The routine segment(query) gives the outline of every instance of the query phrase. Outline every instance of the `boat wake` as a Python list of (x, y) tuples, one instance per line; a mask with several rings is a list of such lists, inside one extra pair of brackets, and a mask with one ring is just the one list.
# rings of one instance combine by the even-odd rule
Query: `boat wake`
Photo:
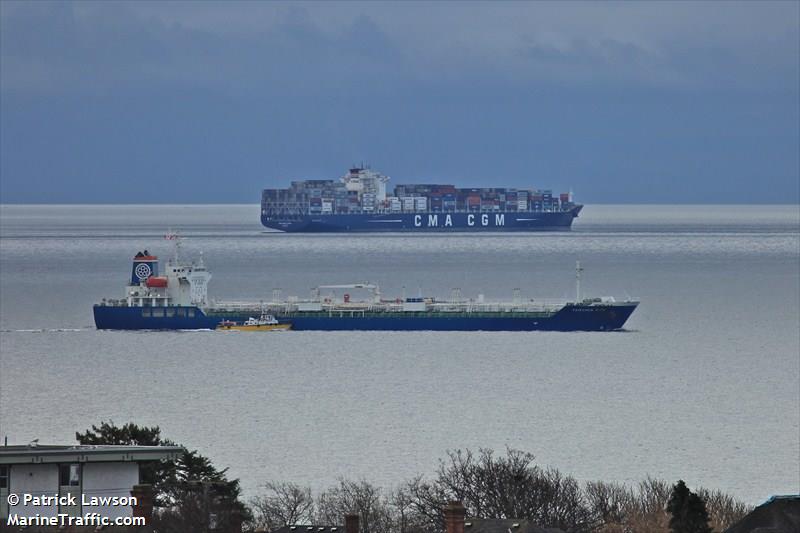
[(95, 328), (39, 328), (37, 329), (4, 329), (0, 330), (0, 333), (41, 333), (64, 332), (77, 332), (90, 331)]

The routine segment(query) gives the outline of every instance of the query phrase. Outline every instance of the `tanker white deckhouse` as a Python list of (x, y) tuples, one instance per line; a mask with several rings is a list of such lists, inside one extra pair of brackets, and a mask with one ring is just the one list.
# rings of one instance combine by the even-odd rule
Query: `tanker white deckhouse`
[(137, 253), (133, 260), (130, 283), (126, 288), (125, 299), (129, 307), (149, 307), (153, 313), (158, 313), (162, 310), (173, 313), (182, 308), (205, 307), (208, 303), (208, 284), (212, 276), (206, 269), (201, 255), (197, 262), (181, 263), (179, 259), (180, 241), (176, 235), (168, 235), (167, 238), (175, 241), (175, 254), (167, 264), (163, 275), (159, 275), (159, 262), (157, 257), (150, 254), (147, 250)]

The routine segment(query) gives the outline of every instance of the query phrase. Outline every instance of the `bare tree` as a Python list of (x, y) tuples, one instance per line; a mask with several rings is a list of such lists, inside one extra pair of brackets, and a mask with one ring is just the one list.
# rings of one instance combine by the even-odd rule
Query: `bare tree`
[(589, 506), (578, 482), (554, 469), (543, 470), (535, 464), (533, 454), (508, 448), (504, 456), (496, 456), (491, 449), (481, 449), (476, 453), (460, 450), (448, 452), (446, 459), (441, 461), (435, 479), (428, 481), (418, 478), (409, 482), (405, 488), (413, 500), (410, 506), (426, 520), (430, 531), (443, 531), (442, 509), (449, 500), (462, 500), (469, 516), (480, 518), (514, 518), (529, 519), (547, 527), (558, 527), (569, 532), (579, 532), (590, 531), (592, 518)]
[(393, 529), (393, 513), (388, 499), (383, 493), (381, 489), (364, 480), (358, 481), (352, 481), (341, 478), (336, 486), (330, 488), (318, 495), (316, 509), (316, 522), (333, 524), (339, 523), (346, 514), (354, 513), (359, 515), (360, 533), (390, 533)]
[(536, 483), (541, 477), (541, 470), (533, 463), (534, 455), (509, 448), (505, 457), (496, 457), (491, 449), (480, 449), (476, 455), (471, 450), (448, 452), (448, 458), (440, 463), (435, 482), (448, 499), (456, 499), (462, 501), (470, 516), (498, 518), (521, 518), (537, 512), (541, 506), (540, 499), (542, 487)]
[(407, 484), (392, 491), (389, 500), (393, 516), (394, 527), (393, 531), (397, 533), (425, 533), (432, 530), (428, 525), (432, 522), (436, 523), (438, 516), (433, 519), (425, 516), (419, 512), (415, 504), (415, 499)]
[(422, 530), (434, 533), (444, 531), (444, 506), (448, 503), (449, 494), (446, 489), (436, 482), (424, 480), (421, 475), (407, 482), (402, 488), (410, 500), (408, 504), (416, 522), (424, 526)]
[(701, 488), (697, 490), (698, 496), (705, 501), (707, 511), (708, 511), (710, 524), (715, 531), (724, 531), (740, 520), (752, 510), (752, 507), (745, 504), (729, 495), (717, 490), (711, 491)]
[[(533, 454), (508, 448), (502, 455), (487, 449), (448, 452), (431, 479), (419, 476), (388, 492), (364, 480), (354, 481), (342, 478), (333, 486), (313, 496), (310, 489), (290, 483), (266, 483), (267, 493), (250, 501), (256, 519), (254, 526), (270, 530), (289, 524), (340, 524), (345, 514), (355, 513), (360, 516), (360, 533), (442, 533), (444, 529), (444, 508), (450, 500), (462, 501), (469, 516), (477, 518), (526, 519), (544, 527), (557, 528), (569, 533), (669, 533), (669, 516), (666, 510), (672, 485), (662, 480), (649, 477), (633, 486), (616, 483), (590, 482), (582, 486), (573, 478), (553, 468), (542, 468), (535, 464)], [(743, 503), (722, 492), (698, 489), (697, 493), (706, 503), (711, 525), (715, 531), (723, 531), (751, 510)]]
[(254, 515), (254, 526), (266, 529), (267, 531), (291, 524), (310, 524), (313, 514), (314, 502), (310, 488), (287, 482), (269, 482), (264, 485), (267, 494), (250, 499), (250, 505)]
[(630, 511), (630, 507), (634, 497), (632, 491), (626, 486), (620, 484), (599, 481), (586, 483), (585, 492), (595, 523), (606, 525), (620, 526), (619, 532), (623, 530), (621, 527), (624, 523)]
[[(648, 477), (633, 488), (615, 483), (591, 482), (586, 484), (584, 491), (598, 531), (604, 533), (669, 533), (669, 516), (666, 510), (670, 492), (670, 485), (665, 481)], [(752, 509), (731, 496), (718, 491), (711, 491), (701, 488), (696, 492), (706, 504), (710, 524), (715, 531), (723, 531), (745, 516)]]
[(584, 493), (579, 483), (572, 476), (565, 476), (555, 469), (549, 469), (534, 483), (534, 487), (543, 487), (546, 498), (538, 502), (541, 506), (541, 512), (537, 515), (528, 517), (547, 527), (553, 527), (561, 529), (569, 533), (578, 532), (588, 532), (594, 529), (591, 511)]

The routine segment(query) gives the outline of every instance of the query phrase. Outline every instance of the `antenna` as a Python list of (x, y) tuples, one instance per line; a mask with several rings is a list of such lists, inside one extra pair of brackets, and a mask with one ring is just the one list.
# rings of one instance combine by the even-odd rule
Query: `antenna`
[(180, 246), (181, 244), (180, 236), (178, 231), (174, 231), (170, 229), (165, 235), (165, 239), (168, 240), (173, 241), (174, 247), (173, 264), (177, 265), (179, 261)]
[(576, 303), (580, 303), (581, 299), (580, 295), (580, 291), (581, 273), (584, 269), (582, 268), (579, 259), (576, 262)]

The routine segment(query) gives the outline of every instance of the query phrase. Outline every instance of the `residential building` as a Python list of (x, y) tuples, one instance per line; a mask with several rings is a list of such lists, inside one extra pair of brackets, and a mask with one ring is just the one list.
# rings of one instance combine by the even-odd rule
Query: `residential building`
[(543, 528), (528, 520), (520, 519), (492, 519), (470, 518), (466, 517), (466, 510), (461, 502), (456, 501), (448, 504), (444, 509), (446, 533), (563, 533), (561, 529)]
[(345, 525), (299, 525), (301, 524), (286, 525), (274, 530), (269, 533), (359, 533), (359, 515), (355, 514), (349, 514), (345, 516)]
[(724, 533), (779, 533), (800, 531), (800, 495), (789, 495), (785, 496), (774, 496), (764, 503), (756, 508), (734, 525), (727, 529)]
[[(137, 516), (152, 512), (152, 493), (140, 490), (140, 463), (175, 458), (184, 450), (177, 446), (67, 445), (39, 445), (35, 442), (28, 445), (12, 445), (0, 446), (0, 519), (6, 524), (9, 514), (50, 517), (63, 513), (73, 516), (80, 516), (95, 512), (110, 518)], [(9, 506), (10, 495), (16, 495), (21, 501), (15, 506)], [(31, 499), (42, 496), (59, 496), (54, 498)], [(76, 504), (67, 503), (70, 498)]]

